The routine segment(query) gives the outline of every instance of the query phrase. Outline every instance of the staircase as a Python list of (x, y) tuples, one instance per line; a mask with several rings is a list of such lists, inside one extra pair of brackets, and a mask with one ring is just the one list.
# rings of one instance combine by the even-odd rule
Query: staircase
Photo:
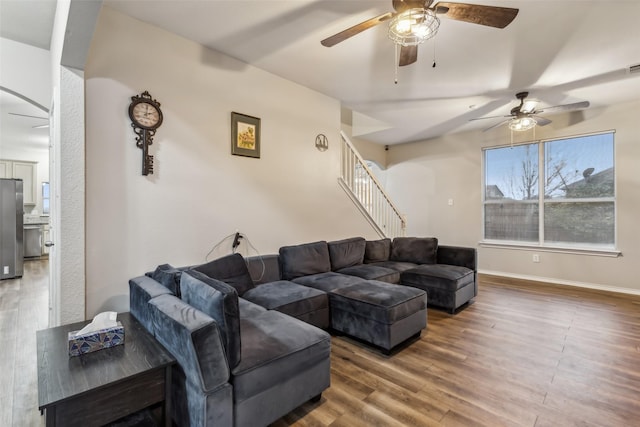
[(405, 235), (406, 224), (404, 219), (380, 183), (376, 179), (371, 170), (345, 134), (341, 131), (341, 175), (338, 179), (339, 183), (361, 212), (381, 237), (395, 238)]

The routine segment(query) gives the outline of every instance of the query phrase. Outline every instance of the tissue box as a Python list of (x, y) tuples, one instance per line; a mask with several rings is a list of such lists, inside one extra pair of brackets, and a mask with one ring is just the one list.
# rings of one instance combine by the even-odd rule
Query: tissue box
[(68, 332), (69, 356), (76, 356), (123, 344), (125, 340), (125, 331), (120, 321), (118, 321), (117, 326), (103, 329), (78, 336), (74, 336), (78, 331)]

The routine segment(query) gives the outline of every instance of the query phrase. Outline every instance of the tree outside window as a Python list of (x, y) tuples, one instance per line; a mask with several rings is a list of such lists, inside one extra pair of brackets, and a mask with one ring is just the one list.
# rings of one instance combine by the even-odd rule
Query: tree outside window
[(615, 243), (615, 189), (614, 144), (613, 133), (600, 134), (484, 150), (484, 238), (490, 240), (536, 243), (543, 245), (598, 246), (614, 247)]

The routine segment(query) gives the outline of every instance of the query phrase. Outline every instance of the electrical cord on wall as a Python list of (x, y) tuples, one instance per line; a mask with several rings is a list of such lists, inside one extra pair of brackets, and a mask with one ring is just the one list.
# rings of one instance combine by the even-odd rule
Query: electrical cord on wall
[[(247, 236), (244, 236), (248, 246), (256, 252), (256, 256), (259, 257), (260, 261), (262, 265), (262, 271), (260, 275), (257, 279), (252, 277), (251, 278), (254, 283), (260, 281), (264, 277), (266, 270), (266, 266), (263, 259), (262, 255), (260, 253), (251, 242)], [(246, 263), (246, 258), (245, 261)]]
[(211, 254), (227, 240), (233, 237), (234, 239), (237, 233), (237, 232), (229, 235), (220, 240), (217, 244), (215, 244), (205, 257), (205, 262), (208, 262), (208, 259)]
[[(252, 281), (255, 282), (261, 281), (266, 272), (266, 264), (265, 264), (262, 256), (255, 246), (251, 242), (249, 238), (238, 231), (237, 231), (223, 238), (217, 243), (212, 247), (205, 257), (205, 262), (209, 262), (209, 256), (224, 243), (229, 240), (233, 239), (231, 246), (231, 252), (236, 254), (236, 250), (240, 243), (243, 238), (245, 240), (249, 248), (253, 250), (258, 258), (259, 258), (262, 265), (262, 271), (259, 277), (255, 278), (251, 277)], [(248, 268), (248, 264), (244, 256), (246, 264)]]

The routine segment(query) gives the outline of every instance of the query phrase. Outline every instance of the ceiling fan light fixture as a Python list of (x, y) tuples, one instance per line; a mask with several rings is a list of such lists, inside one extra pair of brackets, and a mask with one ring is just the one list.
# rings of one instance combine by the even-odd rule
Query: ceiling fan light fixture
[(533, 128), (537, 125), (537, 121), (531, 117), (526, 116), (524, 117), (518, 117), (514, 118), (509, 121), (509, 128), (513, 131), (525, 131), (529, 130)]
[(393, 42), (402, 46), (415, 46), (422, 43), (436, 35), (440, 24), (440, 20), (432, 9), (413, 8), (399, 14), (390, 21), (389, 26), (388, 36)]

